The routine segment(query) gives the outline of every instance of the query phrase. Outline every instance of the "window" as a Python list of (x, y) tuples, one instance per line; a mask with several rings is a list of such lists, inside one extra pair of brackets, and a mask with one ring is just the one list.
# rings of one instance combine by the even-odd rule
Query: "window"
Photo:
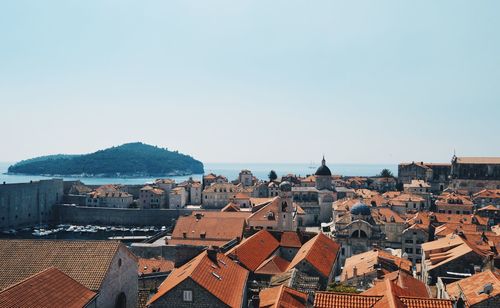
[(413, 253), (413, 248), (405, 248), (405, 252), (408, 253)]
[(407, 239), (406, 238), (405, 243), (410, 244), (414, 243), (413, 242), (413, 240), (411, 239)]
[(416, 254), (421, 254), (421, 249), (420, 248), (416, 248)]
[(183, 290), (183, 301), (188, 302), (192, 302), (192, 291), (190, 290)]

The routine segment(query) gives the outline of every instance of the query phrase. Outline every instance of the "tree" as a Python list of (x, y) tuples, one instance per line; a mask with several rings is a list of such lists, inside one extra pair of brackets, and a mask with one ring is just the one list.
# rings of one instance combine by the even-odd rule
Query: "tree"
[(361, 293), (354, 286), (346, 285), (339, 283), (334, 282), (329, 285), (328, 286), (327, 291), (335, 292), (350, 293)]
[(380, 172), (379, 176), (382, 177), (388, 178), (389, 177), (394, 177), (394, 176), (390, 170), (388, 169), (384, 169)]
[(277, 179), (277, 175), (275, 171), (273, 170), (272, 169), (269, 173), (268, 177), (270, 181), (273, 181)]

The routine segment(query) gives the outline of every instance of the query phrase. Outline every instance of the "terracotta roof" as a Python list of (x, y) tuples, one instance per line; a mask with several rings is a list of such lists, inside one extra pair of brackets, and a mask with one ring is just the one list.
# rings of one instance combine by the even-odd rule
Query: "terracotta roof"
[[(461, 297), (461, 292), (468, 308), (469, 306), (475, 305), (496, 296), (500, 296), (500, 274), (487, 270), (487, 271), (475, 274), (471, 277), (465, 278), (447, 285), (446, 286), (446, 291), (452, 298), (457, 299)], [(486, 284), (492, 283), (493, 290), (489, 295), (481, 292)]]
[(349, 293), (325, 292), (315, 292), (314, 307), (317, 308), (371, 308), (383, 297), (379, 296), (368, 296)]
[(288, 269), (291, 269), (298, 265), (301, 261), (305, 260), (317, 270), (317, 271), (328, 278), (336, 261), (338, 253), (341, 245), (326, 236), (326, 235), (320, 233), (304, 244), (299, 250), (291, 262)]
[(124, 245), (116, 241), (70, 240), (0, 240), (0, 259), (2, 263), (0, 267), (0, 289), (3, 289), (51, 266), (54, 266), (69, 276), (93, 291), (99, 290), (114, 257), (120, 247), (126, 249)]
[(366, 308), (370, 307), (379, 308), (452, 308), (454, 303), (450, 300), (405, 296), (405, 291), (387, 279), (380, 283), (385, 284), (385, 288), (380, 295), (354, 294), (348, 293), (324, 292), (317, 292), (315, 298), (314, 307), (321, 308), (342, 308), (346, 307), (353, 308)]
[(170, 240), (166, 242), (171, 245), (199, 245), (200, 243), (203, 245), (214, 245), (218, 246), (223, 245), (229, 241), (236, 238), (240, 239), (243, 237), (243, 233), (245, 226), (245, 218), (241, 217), (233, 217), (223, 214), (230, 214), (231, 213), (216, 212), (223, 215), (219, 217), (215, 215), (194, 214), (190, 216), (183, 216), (178, 219), (174, 229)]
[(295, 308), (306, 307), (307, 301), (307, 294), (298, 291), (288, 287), (283, 285), (275, 287), (262, 289), (259, 294), (260, 300), (260, 307), (265, 308)]
[(474, 199), (478, 198), (482, 198), (499, 199), (500, 197), (500, 189), (488, 190), (490, 189), (484, 189), (474, 194), (473, 197)]
[(408, 184), (404, 184), (404, 187), (407, 188), (428, 188), (432, 187), (425, 181), (421, 180), (410, 180), (412, 181)]
[(185, 280), (190, 279), (227, 305), (231, 307), (241, 307), (243, 303), (243, 296), (248, 276), (248, 271), (241, 267), (224, 255), (220, 253), (216, 253), (216, 261), (212, 260), (206, 250), (182, 266), (173, 270), (171, 273), (160, 286), (157, 293), (148, 301), (148, 305), (153, 303)]
[(426, 200), (425, 199), (418, 195), (409, 193), (403, 193), (390, 200), (389, 201), (390, 204), (398, 204), (402, 202), (423, 202)]
[(9, 308), (29, 308), (33, 307), (50, 308), (75, 308), (84, 307), (94, 299), (96, 293), (92, 291), (54, 267), (50, 267), (0, 292), (0, 307)]
[(262, 263), (255, 271), (256, 274), (270, 275), (274, 275), (282, 273), (286, 271), (288, 267), (290, 262), (277, 255), (273, 255)]
[(301, 241), (297, 232), (294, 232), (288, 231), (286, 232), (282, 232), (281, 235), (280, 242), (280, 246), (285, 247), (300, 248), (302, 245)]
[(411, 297), (428, 298), (430, 297), (425, 284), (419, 280), (413, 277), (406, 272), (402, 271), (394, 271), (384, 276), (384, 280), (375, 281), (374, 286), (360, 294), (367, 295), (378, 295), (383, 296), (387, 291), (387, 281), (388, 281), (395, 286), (393, 291), (399, 296)]
[(425, 261), (428, 266), (428, 270), (438, 267), (467, 254), (472, 252), (482, 257), (499, 255), (496, 253), (500, 247), (500, 237), (495, 235), (478, 234), (472, 233), (467, 233), (459, 235), (453, 233), (437, 240), (425, 243), (422, 244), (422, 248), (425, 253), (426, 257)]
[(275, 237), (266, 230), (262, 230), (244, 240), (238, 245), (227, 252), (226, 255), (236, 257), (239, 262), (249, 270), (254, 271), (279, 247), (279, 243)]
[(462, 164), (500, 164), (500, 157), (457, 157), (456, 159), (457, 163)]
[(401, 297), (400, 300), (404, 305), (404, 307), (413, 308), (450, 308), (454, 307), (453, 303), (451, 300), (441, 299), (434, 299), (436, 298), (429, 299), (419, 298), (405, 297)]
[(377, 220), (381, 220), (387, 223), (404, 223), (405, 221), (398, 213), (386, 207), (377, 207), (372, 210), (371, 213), (372, 216), (379, 216), (375, 218), (379, 219)]
[(251, 212), (242, 211), (236, 212), (228, 212), (204, 210), (199, 210), (201, 211), (194, 211), (191, 213), (191, 217), (197, 214), (202, 214), (204, 218), (216, 218), (222, 220), (230, 218), (248, 218), (251, 214)]
[(480, 211), (500, 211), (500, 209), (495, 206), (491, 205), (490, 205), (483, 207), (477, 210)]
[(412, 267), (411, 261), (403, 258), (396, 257), (389, 253), (379, 249), (374, 249), (366, 252), (354, 255), (346, 259), (340, 279), (342, 281), (350, 279), (354, 277), (354, 268), (356, 268), (357, 275), (360, 276), (376, 272), (375, 266), (378, 264), (381, 265), (382, 269), (388, 272), (396, 271), (400, 268), (409, 273), (411, 273)]
[(123, 197), (131, 197), (132, 195), (122, 190), (122, 186), (110, 184), (106, 184), (108, 185), (103, 185), (99, 187), (93, 191), (88, 194), (89, 197), (94, 198), (99, 198), (116, 197), (114, 198)]
[(239, 212), (240, 210), (240, 209), (239, 205), (233, 202), (229, 202), (225, 207), (221, 209), (221, 212)]
[(453, 193), (444, 193), (439, 196), (435, 203), (436, 203), (436, 206), (451, 205), (455, 205), (472, 206), (473, 204), (469, 196)]
[(174, 262), (170, 261), (170, 260), (151, 258), (152, 259), (139, 258), (138, 261), (138, 271), (139, 275), (149, 274), (154, 273), (163, 273), (172, 271), (174, 268)]

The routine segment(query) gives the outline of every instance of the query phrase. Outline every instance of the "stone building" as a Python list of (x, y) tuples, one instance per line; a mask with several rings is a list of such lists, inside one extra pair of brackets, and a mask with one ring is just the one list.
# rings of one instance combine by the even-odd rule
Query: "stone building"
[(176, 185), (175, 180), (170, 179), (166, 178), (167, 179), (157, 179), (155, 182), (155, 186), (165, 191), (166, 197), (166, 206), (168, 209), (169, 205), (169, 196), (172, 189), (176, 187)]
[(387, 274), (396, 271), (402, 270), (408, 274), (412, 274), (412, 264), (409, 260), (392, 255), (391, 253), (377, 248), (375, 248), (366, 252), (354, 255), (346, 259), (340, 277), (340, 282), (344, 284), (348, 284), (355, 287), (359, 290), (365, 290), (373, 286), (375, 280), (382, 278)]
[(193, 182), (190, 187), (189, 196), (189, 204), (194, 205), (201, 205), (202, 203), (202, 186), (200, 182)]
[(299, 250), (288, 266), (288, 270), (295, 269), (310, 276), (319, 277), (319, 281), (322, 289), (326, 289), (327, 285), (332, 282), (337, 272), (340, 268), (340, 251), (341, 245), (320, 232), (319, 234), (314, 237), (305, 243)]
[(224, 255), (216, 252), (215, 250), (206, 250), (182, 266), (173, 270), (159, 288), (157, 293), (150, 298), (147, 304), (148, 307), (246, 307), (246, 302), (247, 298), (246, 287), (248, 276), (248, 271), (240, 266)]
[(304, 225), (309, 226), (318, 225), (322, 222), (330, 222), (332, 218), (332, 204), (336, 199), (336, 192), (332, 184), (332, 175), (330, 170), (327, 166), (324, 157), (323, 157), (321, 166), (317, 170), (314, 176), (315, 182), (315, 187), (305, 186), (296, 186), (292, 188), (293, 197), (294, 201), (305, 211), (304, 219)]
[(139, 206), (144, 209), (152, 209), (165, 208), (167, 204), (168, 195), (166, 193), (163, 189), (157, 188), (147, 185), (140, 189), (139, 202)]
[(435, 203), (436, 210), (438, 213), (457, 214), (473, 214), (474, 205), (469, 196), (462, 195), (454, 193), (442, 193), (438, 198)]
[(55, 205), (62, 202), (63, 198), (63, 181), (58, 179), (47, 180), (33, 181), (29, 183), (11, 184), (0, 184), (0, 230), (30, 226), (41, 223), (45, 224), (53, 220), (54, 211)]
[(288, 182), (283, 182), (279, 185), (280, 191), (279, 196), (272, 199), (269, 203), (265, 204), (261, 207), (256, 209), (247, 220), (248, 225), (250, 229), (261, 230), (261, 229), (283, 231), (296, 231), (298, 226), (297, 206), (292, 199), (292, 185)]
[(483, 308), (492, 307), (500, 307), (500, 273), (489, 270), (477, 273), (471, 276), (445, 285), (443, 284), (438, 284), (438, 298), (447, 299), (452, 299), (457, 301), (457, 307)]
[(252, 172), (249, 170), (241, 170), (241, 171), (238, 176), (238, 183), (242, 184), (243, 187), (249, 187), (253, 185), (254, 178)]
[(99, 187), (90, 193), (87, 193), (86, 206), (93, 207), (125, 208), (128, 208), (133, 201), (133, 196), (125, 191), (123, 187), (116, 185), (111, 184), (105, 185)]
[(451, 171), (451, 164), (445, 163), (433, 163), (415, 162), (410, 163), (400, 163), (398, 166), (398, 179), (399, 183), (405, 184), (409, 184), (413, 180), (420, 180), (428, 182), (431, 186), (431, 191), (436, 192), (442, 191), (448, 187), (449, 183), (449, 179)]
[(350, 202), (343, 200), (334, 206), (334, 218), (329, 230), (335, 240), (341, 243), (342, 247), (340, 257), (343, 260), (356, 254), (368, 251), (375, 246), (382, 247), (401, 248), (401, 235), (405, 227), (403, 219), (395, 212), (389, 208), (369, 206), (360, 201), (353, 200)]
[(176, 187), (171, 190), (169, 196), (168, 195), (169, 201), (169, 208), (174, 209), (178, 208), (182, 208), (186, 206), (188, 198), (188, 193), (185, 188), (181, 186), (182, 187)]
[(500, 189), (500, 157), (458, 157), (454, 156), (452, 160), (451, 173), (451, 180), (450, 187), (455, 190), (464, 190), (474, 194), (484, 189)]
[(202, 204), (204, 208), (216, 208), (220, 209), (227, 205), (231, 200), (231, 199), (235, 197), (237, 193), (241, 191), (241, 185), (236, 185), (229, 183), (214, 183), (209, 186), (205, 187), (202, 193)]
[(54, 267), (84, 286), (97, 294), (95, 301), (97, 307), (136, 307), (138, 288), (137, 259), (122, 243), (114, 241), (66, 240), (0, 240), (0, 259), (2, 263), (0, 270), (0, 291), (50, 267)]
[(459, 233), (452, 233), (440, 239), (422, 244), (422, 280), (429, 285), (435, 285), (438, 277), (445, 277), (450, 275), (450, 273), (457, 273), (472, 274), (476, 272), (476, 268), (491, 268), (494, 264), (494, 260), (498, 260), (498, 250), (500, 247), (500, 237), (495, 235), (491, 235), (472, 233), (457, 232)]
[(214, 183), (220, 184), (227, 183), (229, 183), (228, 182), (227, 178), (221, 175), (217, 175), (213, 173), (209, 173), (209, 174), (203, 176), (202, 181), (202, 189), (204, 189)]
[(484, 206), (491, 205), (500, 206), (500, 189), (484, 189), (472, 195), (472, 200), (475, 205), (480, 208)]

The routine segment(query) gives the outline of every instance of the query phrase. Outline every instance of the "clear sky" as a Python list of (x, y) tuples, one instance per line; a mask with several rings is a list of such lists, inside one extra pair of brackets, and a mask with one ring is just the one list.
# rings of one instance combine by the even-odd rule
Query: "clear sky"
[(85, 153), (131, 141), (139, 141), (181, 151), (207, 162), (318, 162), (323, 152), (331, 163), (396, 163), (400, 161), (449, 161), (454, 149), (462, 156), (500, 156), (500, 1), (294, 1), (198, 0), (162, 1), (91, 0), (29, 1), (0, 1), (0, 161), (14, 161), (40, 155), (59, 153)]

